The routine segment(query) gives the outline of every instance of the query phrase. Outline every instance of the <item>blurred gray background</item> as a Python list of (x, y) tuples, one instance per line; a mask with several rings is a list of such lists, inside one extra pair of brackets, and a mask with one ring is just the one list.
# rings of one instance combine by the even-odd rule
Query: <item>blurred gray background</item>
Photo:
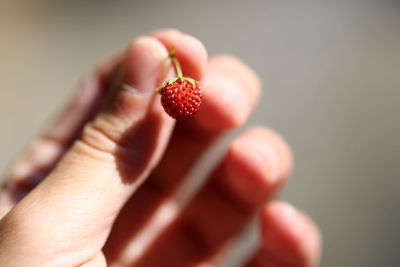
[(260, 104), (249, 124), (264, 124), (276, 129), (287, 139), (295, 152), (296, 166), (292, 178), (281, 197), (310, 213), (321, 227), (324, 241), (322, 266), (400, 266), (400, 210), (400, 118), (400, 5), (390, 1), (291, 1), (157, 1), (52, 1), (48, 0), (6, 1), (0, 2), (0, 171), (4, 171), (9, 161), (16, 156), (72, 92), (78, 82), (98, 60), (130, 41), (133, 37), (161, 27), (174, 27), (194, 35), (204, 42), (210, 54), (231, 53), (240, 57), (258, 72), (264, 84), (264, 90)]

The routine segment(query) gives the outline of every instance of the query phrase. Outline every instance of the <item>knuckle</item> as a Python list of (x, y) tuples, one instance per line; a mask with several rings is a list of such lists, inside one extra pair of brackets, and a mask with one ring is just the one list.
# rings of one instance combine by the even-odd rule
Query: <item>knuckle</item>
[(100, 116), (94, 121), (89, 123), (85, 126), (83, 130), (82, 135), (78, 142), (79, 142), (93, 149), (104, 153), (113, 154), (116, 148), (117, 144), (117, 138), (120, 126), (119, 125), (118, 120), (113, 120), (106, 117), (108, 116)]

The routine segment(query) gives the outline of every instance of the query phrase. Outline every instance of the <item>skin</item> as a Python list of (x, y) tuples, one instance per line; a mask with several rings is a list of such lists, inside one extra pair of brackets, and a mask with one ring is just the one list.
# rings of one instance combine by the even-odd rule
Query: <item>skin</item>
[[(0, 193), (0, 266), (214, 266), (225, 254), (230, 240), (240, 233), (254, 216), (260, 217), (261, 243), (242, 266), (317, 266), (321, 243), (318, 229), (309, 217), (289, 204), (271, 200), (289, 176), (292, 164), (292, 155), (285, 141), (273, 131), (261, 126), (248, 129), (230, 143), (226, 153), (211, 172), (205, 182), (183, 206), (177, 195), (189, 172), (200, 156), (228, 131), (240, 127), (249, 118), (259, 98), (261, 85), (255, 73), (237, 58), (227, 55), (219, 55), (209, 58), (203, 44), (193, 37), (173, 29), (166, 29), (136, 38), (123, 50), (98, 65), (82, 84), (76, 94), (38, 139), (32, 144), (6, 175), (6, 182)], [(191, 120), (176, 123), (164, 113), (154, 89), (174, 74), (168, 60), (168, 49), (174, 45), (185, 75), (203, 82), (203, 104), (198, 114)]]

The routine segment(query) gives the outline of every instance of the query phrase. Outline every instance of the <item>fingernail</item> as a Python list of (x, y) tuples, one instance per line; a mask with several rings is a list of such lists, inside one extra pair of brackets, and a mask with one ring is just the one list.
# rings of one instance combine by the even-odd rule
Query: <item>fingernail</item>
[(168, 53), (164, 46), (159, 41), (154, 38), (145, 36), (146, 37), (139, 37), (130, 44), (127, 50), (124, 63), (123, 76), (122, 82), (124, 87), (128, 88), (132, 88), (137, 91), (143, 93), (148, 93), (153, 92), (158, 87), (168, 71), (168, 67), (162, 63), (168, 60)]

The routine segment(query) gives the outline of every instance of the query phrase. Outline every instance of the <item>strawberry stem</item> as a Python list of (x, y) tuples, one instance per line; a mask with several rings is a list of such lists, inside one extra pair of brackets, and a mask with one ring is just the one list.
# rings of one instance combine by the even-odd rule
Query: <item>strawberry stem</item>
[(197, 81), (189, 77), (185, 77), (183, 76), (180, 64), (178, 60), (175, 56), (175, 50), (176, 50), (174, 46), (172, 46), (169, 51), (169, 58), (170, 58), (176, 72), (177, 76), (172, 78), (168, 81), (164, 83), (162, 87), (156, 89), (156, 92), (160, 94), (162, 94), (162, 91), (165, 86), (173, 83), (179, 80), (179, 82), (187, 81), (194, 85), (198, 83)]
[(180, 64), (178, 60), (177, 59), (174, 54), (175, 54), (175, 50), (176, 50), (174, 46), (172, 46), (169, 52), (169, 56), (172, 62), (178, 78), (181, 79), (183, 78), (183, 76)]

